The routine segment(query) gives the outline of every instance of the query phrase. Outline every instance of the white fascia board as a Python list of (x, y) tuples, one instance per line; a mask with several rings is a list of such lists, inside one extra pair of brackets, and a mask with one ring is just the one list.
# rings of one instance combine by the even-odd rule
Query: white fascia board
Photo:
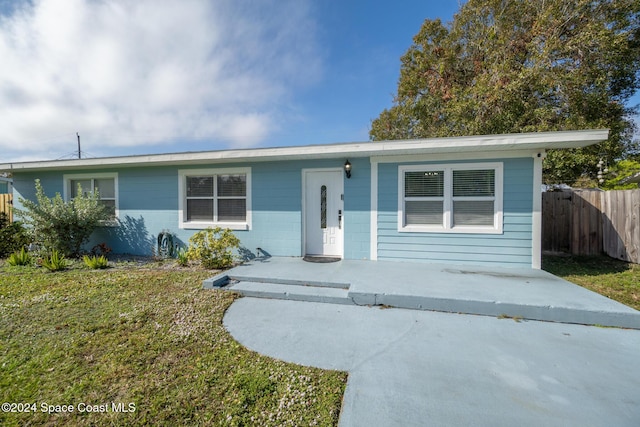
[(464, 160), (475, 161), (480, 161), (488, 159), (503, 159), (514, 158), (533, 157), (540, 153), (542, 155), (547, 151), (542, 149), (534, 150), (487, 150), (479, 151), (466, 149), (453, 152), (437, 152), (427, 153), (378, 156), (370, 156), (371, 162), (382, 163), (416, 163), (454, 161), (460, 161)]
[(247, 162), (351, 157), (387, 156), (452, 153), (485, 152), (489, 151), (498, 152), (571, 148), (583, 147), (601, 142), (608, 138), (608, 129), (597, 130), (548, 132), (496, 135), (437, 138), (410, 140), (367, 142), (268, 148), (198, 152), (70, 160), (46, 161), (0, 164), (0, 171), (20, 171), (89, 169), (119, 167), (177, 165)]

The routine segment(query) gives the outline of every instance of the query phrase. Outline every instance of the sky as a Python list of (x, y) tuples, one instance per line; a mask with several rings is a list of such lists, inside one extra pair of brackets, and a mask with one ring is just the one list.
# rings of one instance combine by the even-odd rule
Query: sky
[(94, 157), (368, 141), (371, 121), (392, 104), (400, 69), (400, 59), (425, 19), (441, 18), (445, 22), (451, 21), (462, 0), (405, 0), (401, 2), (369, 0), (0, 0), (0, 163), (77, 157), (77, 137), (79, 133), (84, 157)]

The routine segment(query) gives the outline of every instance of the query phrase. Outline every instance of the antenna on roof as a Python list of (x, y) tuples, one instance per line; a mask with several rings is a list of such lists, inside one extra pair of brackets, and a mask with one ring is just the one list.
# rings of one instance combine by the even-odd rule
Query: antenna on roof
[(78, 149), (77, 156), (78, 154), (78, 159), (81, 159), (81, 152), (80, 137), (78, 132), (75, 134), (77, 135)]

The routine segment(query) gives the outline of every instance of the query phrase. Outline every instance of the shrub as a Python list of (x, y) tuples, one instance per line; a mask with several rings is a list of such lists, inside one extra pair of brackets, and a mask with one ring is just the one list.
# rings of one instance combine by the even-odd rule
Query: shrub
[(18, 222), (11, 223), (7, 214), (1, 211), (0, 216), (0, 258), (4, 258), (11, 254), (20, 250), (29, 244), (28, 234), (22, 224)]
[(31, 264), (32, 258), (30, 254), (23, 248), (19, 252), (15, 252), (9, 257), (7, 261), (9, 265), (14, 266), (26, 266)]
[(104, 269), (108, 267), (108, 259), (104, 255), (98, 256), (90, 256), (86, 255), (83, 257), (83, 261), (86, 266), (92, 269)]
[(67, 262), (63, 254), (61, 254), (56, 250), (54, 250), (49, 257), (43, 258), (42, 262), (42, 266), (46, 268), (52, 272), (63, 270), (67, 268)]
[(16, 210), (17, 214), (24, 218), (24, 222), (31, 227), (31, 231), (36, 241), (41, 244), (45, 250), (50, 252), (57, 251), (68, 256), (79, 256), (83, 244), (87, 242), (95, 229), (100, 226), (101, 222), (109, 219), (109, 213), (104, 206), (100, 204), (97, 192), (91, 192), (86, 195), (79, 189), (78, 196), (66, 203), (58, 192), (52, 199), (46, 196), (39, 180), (35, 181), (37, 202), (21, 198), (20, 203), (24, 206), (24, 210)]
[(112, 252), (112, 250), (107, 244), (103, 242), (96, 245), (91, 249), (91, 253), (94, 255), (101, 255), (105, 256)]
[(217, 227), (215, 228), (208, 228), (194, 234), (189, 240), (189, 247), (187, 251), (187, 256), (189, 260), (200, 262), (203, 267), (212, 269), (227, 268), (233, 265), (234, 259), (232, 249), (239, 247), (240, 242), (230, 229), (224, 229)]

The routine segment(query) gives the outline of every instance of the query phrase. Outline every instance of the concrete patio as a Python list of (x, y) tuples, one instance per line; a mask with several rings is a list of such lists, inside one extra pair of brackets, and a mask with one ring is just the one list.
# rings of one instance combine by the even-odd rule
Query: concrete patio
[(554, 322), (640, 329), (640, 312), (540, 270), (515, 268), (481, 267), (465, 265), (346, 260), (333, 263), (319, 263), (305, 262), (300, 258), (267, 257), (257, 258), (204, 281), (204, 288), (222, 287), (252, 297), (367, 306), (379, 306), (537, 320)]

